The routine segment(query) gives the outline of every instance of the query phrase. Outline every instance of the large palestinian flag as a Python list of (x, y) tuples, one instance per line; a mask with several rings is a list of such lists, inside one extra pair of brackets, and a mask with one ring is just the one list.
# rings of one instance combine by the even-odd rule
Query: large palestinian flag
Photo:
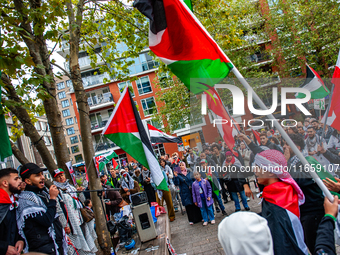
[(136, 107), (128, 89), (128, 86), (126, 86), (107, 124), (102, 133), (106, 137), (112, 141), (141, 164), (150, 170), (152, 175), (152, 178), (158, 189), (163, 190), (168, 190), (167, 184), (155, 155), (150, 141), (145, 130)]
[(149, 124), (148, 123), (148, 127), (150, 135), (150, 139), (152, 143), (183, 143), (181, 138), (179, 137), (172, 136), (165, 133), (160, 130)]
[[(311, 67), (308, 64), (306, 65), (307, 75), (305, 82), (299, 87), (309, 90), (311, 94), (311, 99), (320, 99), (326, 97), (330, 92), (324, 84), (324, 83), (318, 73)], [(306, 95), (302, 93), (296, 93), (296, 98), (305, 98)]]
[(143, 14), (150, 19), (149, 42), (149, 47), (171, 70), (186, 86), (191, 91), (192, 91), (195, 95), (209, 89), (203, 84), (189, 81), (192, 78), (204, 78), (204, 82), (214, 87), (215, 82), (209, 79), (214, 78), (223, 79), (228, 75), (233, 66), (228, 58), (209, 34), (192, 12), (183, 0), (136, 0), (133, 5)]

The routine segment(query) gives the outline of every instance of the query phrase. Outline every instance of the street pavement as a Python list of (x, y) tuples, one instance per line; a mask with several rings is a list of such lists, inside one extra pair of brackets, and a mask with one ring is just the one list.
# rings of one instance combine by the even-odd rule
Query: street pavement
[[(178, 255), (182, 254), (193, 255), (191, 254), (217, 255), (219, 254), (224, 255), (224, 253), (220, 243), (219, 243), (217, 234), (218, 230), (218, 224), (223, 220), (224, 216), (220, 213), (215, 214), (215, 218), (216, 222), (215, 225), (208, 224), (207, 226), (202, 226), (203, 222), (201, 223), (197, 223), (193, 225), (189, 225), (188, 219), (186, 214), (182, 215), (180, 211), (176, 213), (176, 220), (170, 223), (172, 240), (171, 243), (175, 250)], [(261, 210), (261, 199), (257, 198), (254, 192), (255, 200), (251, 199), (248, 203), (250, 207), (252, 212), (259, 213)], [(226, 211), (229, 215), (235, 212), (234, 202), (229, 200), (228, 204), (224, 204), (226, 208)], [(337, 245), (337, 255), (340, 255), (340, 247)], [(237, 213), (245, 211), (241, 203), (242, 211)]]

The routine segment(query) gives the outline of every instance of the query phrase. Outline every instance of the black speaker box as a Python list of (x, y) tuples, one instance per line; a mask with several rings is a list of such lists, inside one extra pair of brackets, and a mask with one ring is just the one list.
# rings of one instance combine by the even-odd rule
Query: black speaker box
[(141, 192), (133, 194), (132, 193), (131, 198), (132, 206), (136, 206), (141, 204), (148, 203), (148, 201), (147, 194), (144, 192)]

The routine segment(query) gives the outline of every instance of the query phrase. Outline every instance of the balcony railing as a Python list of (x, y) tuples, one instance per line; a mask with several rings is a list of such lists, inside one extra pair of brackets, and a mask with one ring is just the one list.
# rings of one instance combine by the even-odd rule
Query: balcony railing
[(88, 98), (88, 104), (90, 107), (106, 103), (110, 102), (114, 102), (112, 94), (111, 95), (110, 91), (99, 96), (95, 96), (91, 97)]
[(97, 129), (104, 128), (108, 121), (109, 120), (105, 120), (100, 123), (91, 123), (91, 130), (95, 130)]
[(96, 152), (104, 150), (109, 150), (107, 149), (113, 148), (117, 146), (115, 143), (111, 142), (112, 143), (94, 143), (93, 147), (94, 146), (95, 153)]
[(103, 74), (91, 76), (85, 77), (82, 78), (84, 88), (85, 87), (91, 86), (103, 83), (104, 78), (108, 78), (106, 79), (111, 80), (110, 75), (107, 73), (103, 73)]
[(257, 53), (259, 54), (254, 54), (248, 57), (248, 58), (251, 62), (258, 63), (263, 62), (269, 60), (270, 60), (270, 56), (269, 54), (261, 53)]

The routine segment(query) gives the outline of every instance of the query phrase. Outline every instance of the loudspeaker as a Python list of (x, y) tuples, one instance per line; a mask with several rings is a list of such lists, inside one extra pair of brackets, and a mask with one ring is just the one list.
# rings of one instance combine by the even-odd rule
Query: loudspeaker
[(142, 243), (156, 238), (157, 236), (156, 230), (148, 203), (144, 203), (136, 206), (132, 206), (131, 208), (135, 222), (137, 231), (139, 236)]
[(132, 194), (131, 197), (132, 206), (136, 206), (144, 203), (148, 203), (148, 200), (146, 192), (140, 192), (138, 193)]

